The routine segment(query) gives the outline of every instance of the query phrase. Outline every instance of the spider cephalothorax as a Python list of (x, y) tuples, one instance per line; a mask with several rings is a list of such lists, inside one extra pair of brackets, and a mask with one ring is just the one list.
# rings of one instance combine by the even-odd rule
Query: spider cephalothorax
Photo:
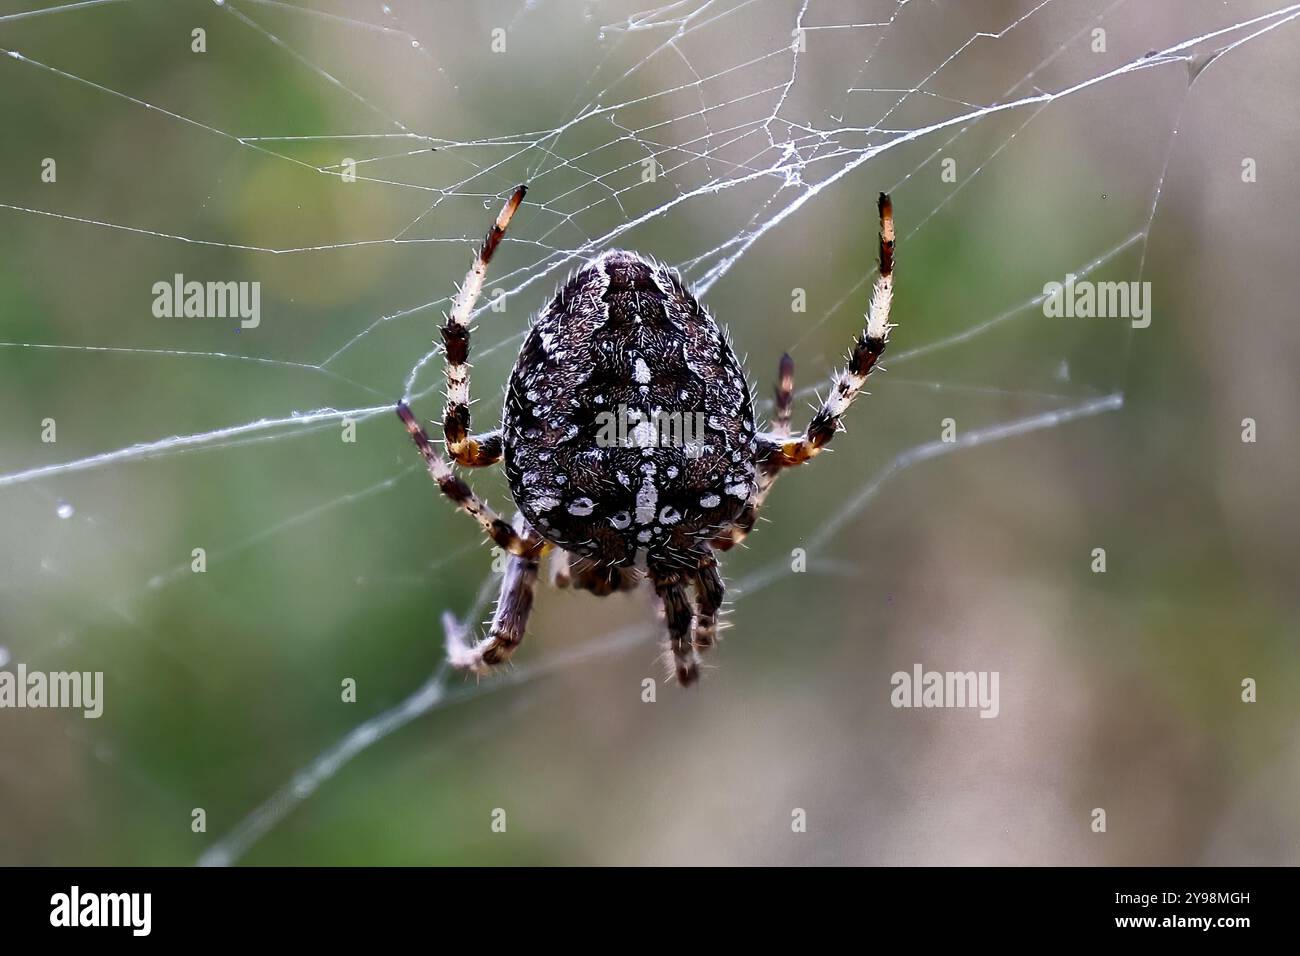
[(542, 555), (552, 555), (555, 583), (603, 595), (635, 587), (643, 574), (650, 579), (665, 619), (676, 676), (685, 685), (698, 677), (700, 654), (714, 644), (724, 590), (715, 555), (738, 544), (752, 529), (763, 501), (781, 470), (809, 461), (830, 441), (886, 345), (892, 296), (893, 226), (889, 197), (880, 195), (880, 266), (864, 329), (806, 433), (789, 433), (794, 366), (787, 355), (781, 360), (773, 422), (767, 432), (757, 430), (743, 369), (723, 331), (672, 270), (631, 252), (611, 250), (590, 261), (564, 285), (532, 324), (508, 383), (502, 428), (471, 436), (468, 366), (471, 314), (489, 262), (526, 190), (517, 188), (488, 233), (443, 328), (448, 387), (443, 425), (448, 453), (465, 468), (493, 465), (502, 459), (519, 512), (509, 524), (478, 498), (437, 451), (404, 402), (397, 409), (444, 494), (479, 521), (489, 538), (510, 554), (489, 635), (474, 645), (453, 644), (452, 663), (480, 673), (507, 659), (523, 638)]

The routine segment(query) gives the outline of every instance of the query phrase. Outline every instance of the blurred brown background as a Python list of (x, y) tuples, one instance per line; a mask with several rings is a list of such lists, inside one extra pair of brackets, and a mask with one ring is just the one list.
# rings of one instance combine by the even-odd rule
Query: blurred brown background
[[(642, 679), (661, 675), (648, 599), (543, 591), (513, 679), (449, 684), (443, 704), (364, 750), (248, 848), (245, 863), (605, 863), (1164, 864), (1300, 862), (1297, 628), (1297, 191), (1300, 20), (1280, 2), (708, 3), (407, 3), (123, 2), (26, 17), (36, 0), (0, 2), (0, 88), (0, 661), (42, 670), (103, 670), (106, 713), (96, 722), (59, 711), (0, 711), (0, 863), (190, 863), (350, 729), (400, 703), (439, 665), (442, 610), (469, 613), (491, 563), (476, 529), (437, 495), (389, 408), (432, 341), (441, 314), (501, 196), (522, 179), (532, 187), (487, 284), (509, 292), (504, 312), (483, 311), (474, 344), (475, 422), (490, 423), (528, 315), (581, 258), (613, 241), (679, 265), (731, 331), (763, 398), (783, 350), (794, 354), (801, 388), (822, 384), (859, 327), (874, 266), (874, 194), (892, 190), (900, 232), (892, 351), (828, 456), (782, 480), (748, 549), (729, 556), (734, 623), (700, 687), (642, 702)], [(1091, 279), (1152, 282), (1153, 323), (1045, 317), (1034, 301), (1044, 286), (1101, 259)], [(1000, 715), (890, 707), (890, 674), (913, 667), (1000, 672)], [(236, 332), (234, 320), (154, 318), (152, 284), (185, 278), (261, 282), (261, 326)], [(438, 417), (441, 364), (435, 356), (414, 379), (417, 413)], [(473, 485), (505, 508), (502, 477), (479, 473)], [(1175, 55), (1143, 56), (1262, 17)], [(339, 440), (345, 411), (358, 419), (356, 443)], [(1059, 93), (986, 116), (981, 107)], [(939, 443), (944, 418), (969, 445)], [(190, 572), (193, 548), (207, 549), (207, 573)], [(1242, 679), (1258, 681), (1258, 703), (1241, 702)], [(507, 810), (508, 832), (491, 832), (492, 809)], [(40, 442), (43, 418), (57, 421), (57, 443)], [(57, 160), (57, 182), (41, 182), (42, 159)], [(191, 832), (193, 808), (207, 811), (207, 833)], [(357, 702), (339, 700), (344, 678), (357, 681)]]

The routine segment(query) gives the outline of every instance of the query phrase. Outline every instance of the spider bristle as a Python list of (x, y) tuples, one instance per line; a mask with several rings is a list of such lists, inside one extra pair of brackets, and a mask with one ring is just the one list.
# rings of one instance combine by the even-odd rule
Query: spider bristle
[(676, 673), (675, 657), (670, 647), (665, 646), (658, 658), (663, 664), (665, 670), (664, 683), (669, 683), (675, 680)]

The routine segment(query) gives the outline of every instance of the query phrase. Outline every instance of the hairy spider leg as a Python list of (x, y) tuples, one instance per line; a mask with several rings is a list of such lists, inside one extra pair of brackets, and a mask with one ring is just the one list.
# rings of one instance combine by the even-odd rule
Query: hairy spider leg
[(478, 497), (468, 485), (435, 450), (426, 432), (420, 425), (406, 404), (398, 403), (396, 411), (426, 462), (429, 473), (445, 496), (463, 511), (476, 519), (489, 539), (511, 554), (521, 556), (534, 556), (542, 550), (543, 542), (538, 538), (522, 535), (496, 513), (486, 501)]
[(793, 360), (783, 355), (776, 390), (776, 410), (772, 430), (760, 436), (757, 460), (757, 486), (754, 496), (733, 524), (714, 539), (713, 548), (722, 551), (729, 550), (742, 542), (752, 530), (767, 495), (782, 470), (805, 463), (818, 454), (841, 427), (841, 419), (859, 393), (886, 347), (892, 326), (889, 321), (892, 302), (895, 235), (891, 199), (882, 192), (878, 200), (880, 220), (879, 249), (879, 273), (874, 284), (864, 327), (849, 354), (846, 368), (833, 378), (831, 391), (814, 416), (806, 432), (791, 438), (789, 431), (789, 410), (793, 389)]
[(667, 634), (668, 651), (672, 658), (674, 671), (677, 681), (683, 686), (689, 686), (697, 680), (699, 675), (699, 656), (691, 637), (693, 614), (686, 587), (680, 575), (672, 574), (659, 577), (652, 573), (652, 579), (664, 618)]
[(445, 371), (447, 387), (443, 426), (447, 452), (457, 464), (467, 467), (484, 467), (497, 463), (502, 457), (503, 441), (500, 429), (476, 435), (470, 435), (471, 422), (469, 370), (470, 333), (469, 319), (482, 290), (489, 264), (526, 192), (526, 186), (520, 184), (506, 203), (484, 237), (471, 267), (458, 291), (445, 325), (440, 329), (445, 352)]
[(539, 570), (539, 558), (535, 555), (523, 556), (512, 554), (507, 559), (496, 606), (488, 635), (471, 647), (449, 641), (449, 659), (453, 666), (482, 676), (490, 672), (493, 667), (506, 663), (523, 641), (532, 609)]
[(893, 291), (893, 271), (895, 236), (891, 201), (887, 194), (881, 192), (878, 202), (880, 219), (879, 256), (879, 273), (874, 284), (864, 327), (848, 356), (847, 367), (834, 377), (830, 393), (814, 415), (806, 432), (795, 437), (774, 440), (779, 467), (788, 467), (804, 463), (820, 452), (832, 439), (839, 429), (841, 419), (859, 393), (886, 347), (892, 326), (889, 322)]

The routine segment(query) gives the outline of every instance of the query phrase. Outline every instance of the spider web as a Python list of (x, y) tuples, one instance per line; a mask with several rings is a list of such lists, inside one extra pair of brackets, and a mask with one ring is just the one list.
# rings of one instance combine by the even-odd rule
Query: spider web
[[(892, 192), (900, 233), (892, 352), (826, 464), (786, 478), (773, 494), (775, 520), (729, 570), (736, 608), (789, 580), (791, 544), (808, 550), (812, 577), (857, 574), (857, 526), (905, 471), (1011, 439), (1029, 441), (1124, 407), (1136, 330), (1126, 321), (1097, 320), (1085, 336), (1043, 317), (1044, 283), (1076, 277), (1143, 280), (1181, 125), (1206, 68), (1296, 27), (1300, 4), (1042, 0), (993, 4), (691, 0), (661, 4), (192, 2), (94, 0), (37, 7), (28, 1), (0, 4), (0, 64), (7, 107), (2, 241), (12, 267), (0, 343), (5, 554), (0, 653), (31, 668), (104, 670), (108, 708), (101, 724), (69, 718), (60, 726), (111, 784), (114, 811), (137, 798), (179, 832), (164, 839), (139, 819), (110, 851), (118, 859), (236, 863), (364, 755), (408, 724), (467, 701), (504, 695), (525, 711), (542, 679), (613, 657), (653, 660), (655, 623), (636, 605), (626, 626), (589, 630), (560, 645), (534, 633), (509, 675), (468, 685), (434, 664), (441, 634), (479, 621), (492, 596), (476, 531), (437, 499), (391, 411), (403, 396), (427, 419), (439, 413), (442, 362), (430, 341), (481, 232), (515, 182), (531, 189), (490, 271), (473, 349), (476, 425), (491, 422), (528, 316), (572, 268), (611, 245), (639, 249), (676, 265), (733, 333), (761, 397), (783, 349), (795, 355), (801, 395), (813, 403), (859, 325), (873, 275), (874, 193)], [(173, 278), (261, 283), (260, 322), (151, 316), (152, 285)], [(380, 688), (331, 725), (287, 726), (309, 695), (336, 695), (340, 675)], [(288, 687), (290, 662), (306, 660), (320, 639), (332, 684)], [(228, 751), (182, 754), (185, 731), (215, 720), (233, 741)], [(190, 807), (212, 805), (201, 853), (190, 852)], [(144, 723), (177, 720), (177, 743), (152, 745)], [(225, 801), (204, 800), (203, 789), (228, 772), (240, 779)], [(423, 646), (383, 650), (390, 629), (423, 634)], [(504, 488), (496, 475), (470, 477), (504, 511)], [(488, 720), (444, 729), (473, 741), (494, 730)], [(279, 732), (260, 750), (246, 750), (257, 723)], [(44, 418), (57, 422), (57, 442), (38, 441)], [(43, 158), (57, 160), (57, 182), (40, 181)], [(205, 548), (206, 572), (193, 572), (191, 547)], [(205, 30), (206, 51), (191, 50), (193, 29)]]

